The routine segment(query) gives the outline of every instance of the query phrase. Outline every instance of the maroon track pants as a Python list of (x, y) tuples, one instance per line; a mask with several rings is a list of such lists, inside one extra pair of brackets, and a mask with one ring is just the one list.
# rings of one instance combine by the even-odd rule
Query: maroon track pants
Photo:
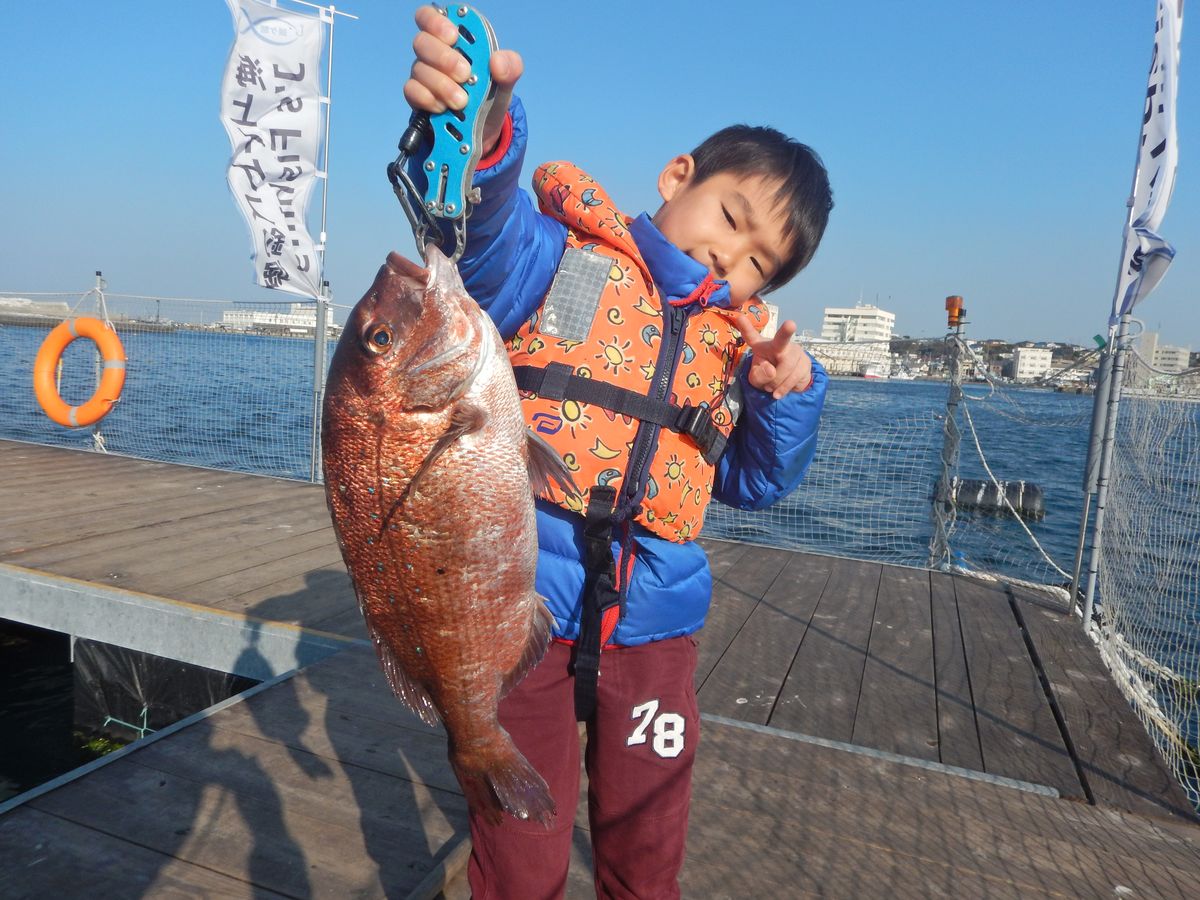
[[(682, 637), (629, 648), (605, 649), (601, 655), (597, 708), (587, 726), (588, 807), (597, 897), (648, 900), (680, 897), (678, 875), (683, 863), (691, 789), (691, 774), (699, 733), (699, 715), (693, 686), (697, 655), (694, 639)], [(574, 681), (568, 670), (572, 647), (554, 641), (543, 660), (499, 705), (500, 720), (521, 751), (549, 784), (558, 811), (550, 829), (506, 815), (497, 827), (474, 815), (469, 819), (473, 846), (468, 873), (474, 900), (547, 900), (564, 896), (579, 787), (579, 732), (573, 706)]]

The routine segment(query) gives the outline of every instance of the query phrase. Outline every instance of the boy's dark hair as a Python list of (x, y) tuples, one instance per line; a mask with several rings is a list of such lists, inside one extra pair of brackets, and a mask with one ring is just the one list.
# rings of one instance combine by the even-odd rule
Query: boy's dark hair
[(834, 202), (827, 172), (819, 156), (812, 149), (772, 128), (739, 124), (724, 128), (704, 140), (692, 153), (695, 162), (694, 185), (722, 171), (744, 176), (757, 175), (781, 182), (774, 199), (786, 210), (783, 238), (791, 240), (791, 249), (761, 293), (767, 293), (788, 282), (811, 261), (823, 235)]

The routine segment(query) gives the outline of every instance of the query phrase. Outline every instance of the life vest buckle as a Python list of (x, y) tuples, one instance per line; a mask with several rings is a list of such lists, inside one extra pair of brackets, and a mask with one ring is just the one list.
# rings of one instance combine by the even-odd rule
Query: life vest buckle
[(676, 418), (673, 430), (692, 438), (701, 450), (706, 462), (713, 465), (723, 452), (726, 444), (726, 438), (712, 421), (709, 404), (704, 402), (694, 407), (689, 401), (685, 401)]

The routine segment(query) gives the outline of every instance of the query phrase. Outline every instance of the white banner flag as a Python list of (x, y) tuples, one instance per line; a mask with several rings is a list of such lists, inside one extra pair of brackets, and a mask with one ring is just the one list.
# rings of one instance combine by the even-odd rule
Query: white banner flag
[(257, 284), (309, 297), (319, 296), (322, 277), (317, 249), (304, 221), (309, 200), (318, 175), (317, 166), (321, 129), (319, 70), (325, 30), (320, 18), (295, 13), (254, 0), (226, 0), (234, 18), (235, 36), (222, 83), (221, 118), (231, 141), (232, 155), (227, 175), (229, 187), (250, 228)]
[(1134, 189), (1125, 234), (1121, 268), (1110, 321), (1113, 325), (1151, 292), (1163, 277), (1175, 254), (1174, 248), (1158, 234), (1174, 187), (1177, 162), (1176, 117), (1175, 113), (1179, 59), (1179, 43), (1182, 24), (1183, 0), (1158, 0), (1155, 42), (1151, 63)]

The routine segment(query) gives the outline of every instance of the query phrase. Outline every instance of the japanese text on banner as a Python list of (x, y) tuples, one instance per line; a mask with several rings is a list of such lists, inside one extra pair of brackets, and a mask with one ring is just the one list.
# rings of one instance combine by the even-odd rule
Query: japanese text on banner
[(1174, 188), (1178, 155), (1176, 135), (1176, 99), (1179, 61), (1179, 43), (1182, 24), (1182, 0), (1159, 0), (1157, 8), (1155, 42), (1149, 76), (1134, 188), (1123, 248), (1121, 269), (1109, 326), (1114, 326), (1121, 315), (1129, 312), (1151, 292), (1163, 277), (1175, 254), (1174, 248), (1158, 233)]
[(250, 228), (257, 284), (309, 297), (319, 296), (321, 283), (320, 258), (304, 219), (317, 174), (321, 129), (319, 70), (325, 32), (321, 20), (251, 0), (227, 0), (235, 24), (235, 36), (222, 83), (221, 117), (233, 147), (226, 181)]

